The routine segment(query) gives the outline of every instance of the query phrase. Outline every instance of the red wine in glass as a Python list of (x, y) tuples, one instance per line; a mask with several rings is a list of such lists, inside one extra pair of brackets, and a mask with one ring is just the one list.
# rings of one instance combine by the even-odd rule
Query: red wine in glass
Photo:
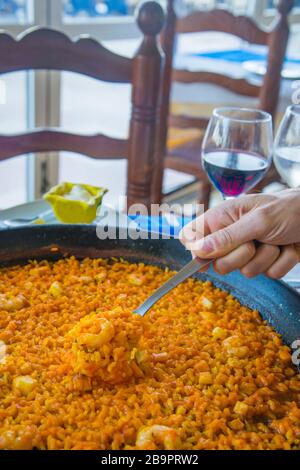
[(222, 150), (218, 151), (213, 151), (203, 152), (203, 166), (211, 181), (219, 191), (223, 194), (225, 198), (230, 197), (236, 197), (247, 192), (255, 186), (263, 177), (269, 167), (269, 162), (263, 157), (255, 153), (229, 150)]

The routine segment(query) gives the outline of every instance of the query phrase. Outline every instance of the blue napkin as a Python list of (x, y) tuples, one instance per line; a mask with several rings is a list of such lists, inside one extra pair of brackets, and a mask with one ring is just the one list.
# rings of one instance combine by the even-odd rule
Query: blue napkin
[(177, 238), (182, 227), (189, 223), (192, 219), (191, 217), (181, 216), (170, 214), (170, 216), (147, 216), (139, 215), (129, 216), (130, 219), (134, 221), (141, 230), (168, 236), (168, 235), (172, 238)]
[[(207, 58), (210, 59), (225, 60), (223, 61), (242, 63), (248, 61), (267, 61), (267, 55), (262, 53), (252, 52), (248, 50), (237, 49), (235, 50), (230, 50), (216, 51), (200, 53), (189, 53), (190, 56)], [(286, 57), (286, 61), (291, 63), (300, 64), (300, 59), (293, 59)]]

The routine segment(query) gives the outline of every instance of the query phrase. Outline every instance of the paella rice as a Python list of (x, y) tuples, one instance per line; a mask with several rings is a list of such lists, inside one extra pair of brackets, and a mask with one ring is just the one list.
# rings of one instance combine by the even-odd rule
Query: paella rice
[(285, 449), (300, 449), (300, 377), (292, 364), (290, 351), (271, 327), (264, 322), (258, 313), (243, 306), (229, 294), (214, 287), (210, 283), (189, 279), (164, 298), (142, 319), (131, 312), (152, 292), (173, 274), (154, 266), (130, 263), (120, 260), (88, 259), (80, 261), (72, 257), (54, 262), (36, 262), (0, 269), (0, 449)]

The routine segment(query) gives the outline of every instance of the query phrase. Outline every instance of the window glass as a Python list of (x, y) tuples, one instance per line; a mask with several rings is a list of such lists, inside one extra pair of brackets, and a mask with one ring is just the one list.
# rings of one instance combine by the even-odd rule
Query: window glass
[(31, 19), (32, 2), (29, 0), (0, 0), (0, 24), (7, 24), (5, 25), (14, 24), (24, 24), (28, 23)]
[(110, 16), (125, 16), (132, 15), (135, 8), (139, 1), (140, 0), (64, 0), (63, 5), (63, 15), (65, 21), (87, 20), (96, 19), (101, 19), (101, 17)]
[[(27, 73), (23, 72), (19, 72), (5, 75), (0, 78), (0, 133), (11, 134), (19, 133), (25, 131), (27, 127), (26, 97), (27, 85)], [(19, 157), (0, 162), (0, 210), (5, 208), (25, 202), (26, 198), (26, 156)]]

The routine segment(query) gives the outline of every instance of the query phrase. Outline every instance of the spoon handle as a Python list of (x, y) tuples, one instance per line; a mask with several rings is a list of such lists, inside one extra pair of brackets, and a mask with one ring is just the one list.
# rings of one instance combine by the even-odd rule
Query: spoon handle
[(3, 224), (5, 227), (10, 228), (16, 228), (21, 226), (30, 225), (37, 221), (37, 220), (45, 218), (53, 214), (52, 209), (45, 211), (42, 213), (30, 218), (21, 218), (23, 217), (18, 218), (8, 219), (0, 221), (0, 224)]
[(210, 264), (212, 260), (210, 259), (203, 260), (201, 259), (195, 258), (181, 269), (181, 270), (170, 279), (153, 293), (144, 303), (137, 308), (134, 312), (142, 316), (144, 316), (151, 307), (159, 300), (182, 282), (198, 272), (202, 268)]

